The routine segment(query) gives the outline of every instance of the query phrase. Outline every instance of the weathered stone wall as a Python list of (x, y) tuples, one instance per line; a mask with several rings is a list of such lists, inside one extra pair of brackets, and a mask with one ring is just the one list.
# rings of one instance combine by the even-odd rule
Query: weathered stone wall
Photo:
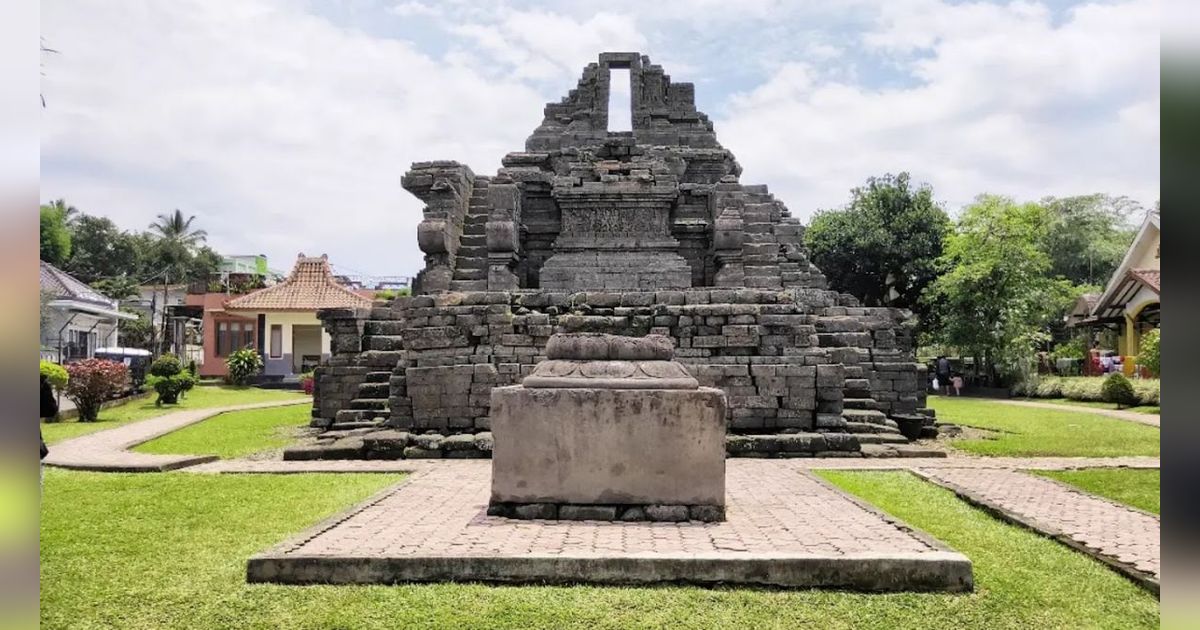
[(387, 403), (389, 424), (401, 428), (455, 433), (487, 430), (489, 394), (493, 387), (517, 384), (544, 356), (545, 343), (553, 333), (588, 331), (638, 335), (657, 333), (674, 338), (677, 357), (702, 384), (724, 389), (729, 399), (728, 424), (733, 432), (840, 431), (845, 425), (842, 402), (848, 390), (882, 412), (910, 412), (923, 405), (913, 362), (902, 362), (906, 350), (897, 347), (897, 322), (903, 312), (840, 305), (838, 293), (818, 290), (771, 291), (748, 289), (695, 289), (682, 291), (557, 293), (549, 292), (487, 292), (453, 293), (397, 299), (391, 306), (374, 308), (369, 314), (327, 311), (323, 318), (338, 347), (352, 348), (354, 331), (361, 329), (361, 354), (345, 357), (336, 354), (324, 373), (339, 376), (347, 385), (319, 392), (317, 408), (325, 418), (337, 405), (366, 412), (373, 405), (350, 391), (353, 381), (390, 369)]

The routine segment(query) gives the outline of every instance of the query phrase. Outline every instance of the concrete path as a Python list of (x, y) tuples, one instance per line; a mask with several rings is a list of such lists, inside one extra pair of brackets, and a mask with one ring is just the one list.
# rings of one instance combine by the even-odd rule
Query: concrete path
[(994, 402), (1005, 404), (1063, 411), (1083, 413), (1090, 413), (1156, 427), (1160, 427), (1160, 415), (1150, 414), (1121, 410), (1105, 409), (1037, 401), (1005, 399), (995, 399)]
[(982, 507), (1003, 519), (1028, 527), (1096, 558), (1120, 571), (1154, 592), (1158, 593), (1160, 577), (1160, 517), (1085, 492), (1055, 480), (1011, 470), (944, 469), (923, 468), (916, 473), (951, 490), (966, 500)]
[(104, 472), (160, 472), (216, 460), (217, 456), (176, 455), (136, 453), (127, 449), (165, 434), (225, 412), (300, 404), (311, 404), (311, 400), (301, 399), (178, 411), (73, 438), (51, 445), (43, 464), (64, 468)]

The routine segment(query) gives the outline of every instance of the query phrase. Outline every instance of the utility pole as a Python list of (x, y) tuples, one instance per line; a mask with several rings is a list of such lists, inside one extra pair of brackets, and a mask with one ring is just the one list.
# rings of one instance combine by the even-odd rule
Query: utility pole
[(167, 344), (167, 314), (168, 296), (169, 274), (169, 268), (164, 270), (163, 279), (163, 299), (161, 305), (161, 315), (162, 321), (160, 350), (159, 354), (160, 356), (166, 352)]

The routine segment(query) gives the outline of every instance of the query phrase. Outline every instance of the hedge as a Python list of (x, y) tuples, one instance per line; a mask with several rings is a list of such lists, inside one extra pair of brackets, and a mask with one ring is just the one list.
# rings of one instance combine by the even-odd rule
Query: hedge
[[(1023, 383), (1013, 388), (1013, 395), (1043, 398), (1066, 398), (1071, 400), (1104, 402), (1102, 391), (1104, 377), (1075, 377), (1043, 376), (1034, 383)], [(1160, 404), (1160, 379), (1131, 379), (1139, 405), (1152, 405), (1156, 406)]]

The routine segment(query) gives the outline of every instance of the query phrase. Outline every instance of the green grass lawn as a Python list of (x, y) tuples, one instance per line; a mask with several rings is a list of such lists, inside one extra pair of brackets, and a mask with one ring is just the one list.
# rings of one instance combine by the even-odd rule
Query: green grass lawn
[(223, 458), (233, 458), (282, 447), (292, 442), (294, 430), (307, 425), (311, 418), (311, 407), (306, 404), (282, 407), (228, 412), (178, 430), (137, 446), (132, 450), (143, 453), (218, 455)]
[(1035, 471), (1037, 474), (1067, 483), (1088, 492), (1156, 514), (1160, 513), (1160, 470), (1126, 469), (1116, 468), (1114, 469), (1094, 469), (1055, 471)]
[[(1045, 399), (1031, 398), (1026, 400), (1037, 402), (1048, 402), (1052, 403), (1111, 410), (1117, 410), (1117, 406), (1113, 403), (1109, 403), (1098, 401), (1081, 401), (1064, 398), (1055, 398)], [(1160, 415), (1160, 407), (1156, 405), (1140, 405), (1142, 406), (1124, 407), (1119, 410), (1154, 415)]]
[(310, 586), (246, 585), (245, 559), (396, 480), (384, 475), (292, 475), (100, 474), (48, 469), (42, 511), (41, 618), (43, 628), (588, 628), (932, 628), (1127, 628), (1158, 627), (1157, 600), (1103, 566), (1039, 536), (999, 523), (946, 492), (905, 473), (828, 473), (828, 477), (919, 527), (936, 534), (976, 561), (977, 592), (964, 595), (903, 593), (889, 594), (665, 586), (653, 588), (513, 586), (442, 584), (387, 586)]
[(1159, 428), (1089, 413), (1082, 408), (1079, 412), (1054, 410), (1003, 404), (985, 399), (929, 396), (929, 406), (936, 410), (937, 418), (941, 421), (1000, 432), (995, 439), (957, 439), (951, 442), (954, 447), (974, 454), (992, 456), (1087, 456), (1104, 457), (1130, 455), (1159, 456)]
[(140, 420), (151, 418), (177, 410), (205, 408), (291, 399), (300, 400), (307, 398), (299, 391), (261, 389), (250, 387), (217, 386), (197, 386), (175, 405), (155, 406), (155, 395), (101, 411), (97, 422), (85, 423), (73, 419), (64, 422), (52, 423), (41, 422), (42, 435), (47, 444)]

